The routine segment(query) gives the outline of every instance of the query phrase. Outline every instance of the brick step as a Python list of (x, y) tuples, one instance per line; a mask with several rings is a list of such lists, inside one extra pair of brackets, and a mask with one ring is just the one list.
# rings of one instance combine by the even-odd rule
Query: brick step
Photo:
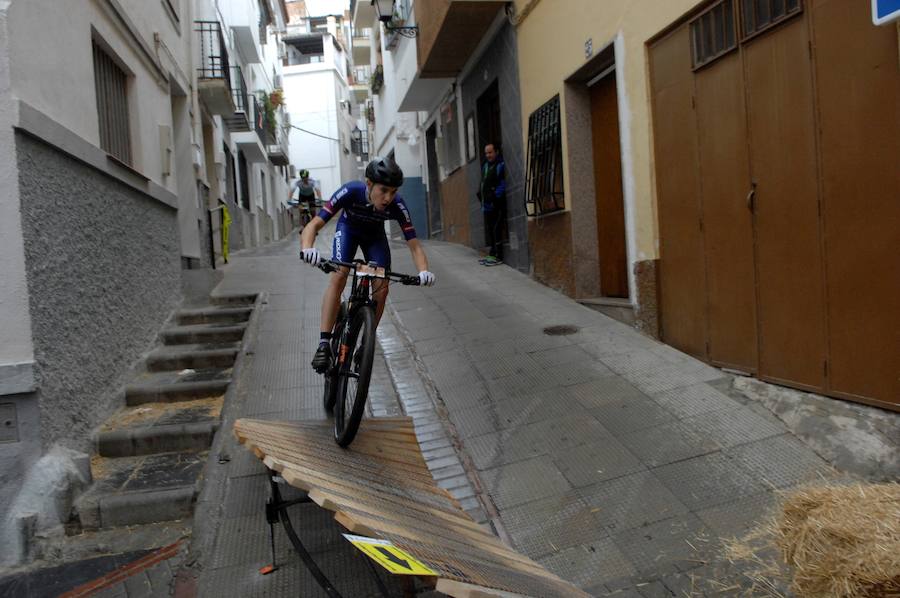
[(227, 368), (232, 366), (240, 349), (240, 343), (236, 342), (229, 343), (215, 343), (161, 346), (146, 357), (146, 365), (148, 370), (154, 372), (190, 369)]
[(176, 520), (190, 517), (198, 492), (199, 483), (208, 452), (174, 452), (170, 453), (124, 458), (105, 458), (95, 457), (92, 461), (94, 484), (76, 500), (75, 509), (82, 529), (91, 530)]
[(126, 387), (125, 392), (126, 405), (133, 406), (147, 403), (183, 401), (213, 397), (224, 395), (231, 380), (231, 368), (219, 369), (189, 370), (177, 372), (146, 373), (137, 378), (134, 382)]
[(172, 403), (150, 403), (138, 406), (125, 408), (107, 420), (94, 437), (97, 453), (102, 457), (126, 457), (168, 452), (203, 450), (208, 449), (219, 426), (224, 397)]
[(203, 325), (181, 326), (171, 327), (160, 332), (160, 340), (167, 345), (216, 343), (241, 341), (247, 324), (201, 324)]
[(246, 322), (252, 313), (253, 308), (249, 306), (240, 306), (236, 307), (211, 307), (207, 308), (179, 310), (176, 314), (176, 320), (179, 325), (189, 325), (215, 323), (237, 323)]

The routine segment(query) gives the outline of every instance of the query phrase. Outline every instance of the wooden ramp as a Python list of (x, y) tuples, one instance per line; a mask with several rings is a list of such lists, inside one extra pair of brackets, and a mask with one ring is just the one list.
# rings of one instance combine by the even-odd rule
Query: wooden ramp
[(311, 500), (320, 506), (335, 512), (335, 519), (354, 534), (387, 540), (423, 563), (437, 574), (436, 589), (448, 595), (463, 598), (503, 596), (521, 596), (573, 598), (590, 596), (574, 586), (554, 575), (540, 565), (510, 548), (471, 519), (451, 495), (436, 485), (421, 454), (411, 418), (374, 418), (365, 420), (350, 449), (342, 449), (333, 442), (331, 422), (282, 422), (242, 419), (235, 422), (234, 431), (240, 442), (250, 448), (269, 468), (278, 472), (291, 485), (307, 492)]

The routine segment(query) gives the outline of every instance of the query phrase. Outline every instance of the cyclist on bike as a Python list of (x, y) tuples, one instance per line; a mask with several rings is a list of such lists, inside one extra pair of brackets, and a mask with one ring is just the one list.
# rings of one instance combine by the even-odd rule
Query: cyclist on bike
[[(426, 256), (411, 221), (408, 209), (398, 191), (403, 182), (403, 172), (392, 159), (375, 158), (368, 165), (365, 172), (366, 180), (349, 182), (336, 191), (301, 234), (301, 259), (313, 266), (318, 266), (325, 259), (314, 246), (317, 234), (338, 211), (342, 211), (334, 236), (332, 252), (334, 260), (348, 262), (353, 260), (358, 248), (362, 249), (365, 260), (390, 270), (391, 255), (384, 222), (395, 219), (399, 224), (419, 274), (419, 284), (426, 286), (434, 285), (435, 277), (429, 270)], [(322, 301), (320, 342), (311, 365), (317, 373), (324, 373), (332, 363), (330, 340), (340, 305), (340, 299), (348, 277), (347, 267), (332, 273)], [(375, 280), (373, 286), (373, 295), (377, 303), (376, 314), (376, 327), (383, 312), (388, 292), (387, 280)]]
[(315, 181), (309, 178), (309, 172), (306, 168), (299, 171), (300, 179), (295, 182), (292, 187), (288, 198), (290, 202), (295, 190), (298, 192), (299, 205), (302, 212), (305, 205), (309, 215), (315, 214), (316, 204), (316, 200), (321, 198), (321, 193)]

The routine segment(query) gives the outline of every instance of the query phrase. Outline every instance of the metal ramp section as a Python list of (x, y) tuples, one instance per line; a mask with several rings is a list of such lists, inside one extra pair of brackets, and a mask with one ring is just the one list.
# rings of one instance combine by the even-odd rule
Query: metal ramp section
[(343, 449), (334, 444), (331, 422), (281, 422), (245, 419), (238, 420), (233, 427), (237, 438), (271, 469), (279, 473), (287, 483), (306, 492), (313, 502), (336, 513), (334, 518), (352, 533), (388, 541), (420, 561), (436, 573), (436, 591), (458, 598), (528, 596), (547, 598), (590, 597), (585, 592), (556, 576), (540, 565), (509, 547), (470, 518), (450, 494), (436, 485), (421, 454), (411, 418), (366, 418), (350, 449)]

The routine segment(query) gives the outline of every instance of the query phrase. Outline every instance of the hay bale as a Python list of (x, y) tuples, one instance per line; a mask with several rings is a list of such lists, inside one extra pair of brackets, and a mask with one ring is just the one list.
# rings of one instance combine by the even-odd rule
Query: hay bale
[(900, 597), (900, 484), (899, 483), (807, 486), (784, 495), (780, 512), (739, 540), (732, 541), (727, 547), (728, 558), (749, 564), (747, 575), (754, 583), (754, 588), (772, 596), (784, 595), (776, 589), (790, 584), (791, 591), (800, 598), (875, 598)]
[(804, 487), (785, 498), (780, 517), (776, 521), (776, 543), (785, 561), (793, 570), (792, 589), (800, 596), (829, 596), (846, 598), (884, 596), (893, 593), (900, 595), (900, 484), (857, 484), (846, 486)]

